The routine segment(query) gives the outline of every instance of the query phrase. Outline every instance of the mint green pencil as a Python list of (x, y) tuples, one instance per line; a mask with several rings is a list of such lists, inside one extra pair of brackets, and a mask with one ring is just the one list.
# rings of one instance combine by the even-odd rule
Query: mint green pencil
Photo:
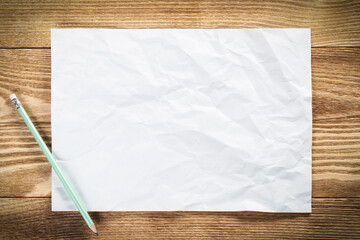
[(68, 181), (57, 163), (52, 154), (49, 150), (38, 132), (18, 99), (15, 94), (10, 94), (10, 98), (14, 104), (30, 131), (39, 145), (41, 149), (50, 163), (55, 172), (73, 201), (80, 212), (85, 221), (91, 230), (97, 235), (98, 235), (96, 228), (94, 224), (85, 207), (80, 199), (73, 189)]

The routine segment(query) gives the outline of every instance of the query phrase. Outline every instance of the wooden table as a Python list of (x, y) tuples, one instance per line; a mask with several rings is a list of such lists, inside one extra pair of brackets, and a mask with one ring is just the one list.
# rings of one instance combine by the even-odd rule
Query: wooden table
[[(337, 239), (342, 238), (351, 239), (360, 238), (360, 1), (239, 1), (178, 1), (174, 0), (104, 1), (63, 1), (59, 0), (37, 1), (1, 1), (0, 6), (0, 239), (7, 239), (51, 239), (66, 238), (85, 239), (89, 238), (118, 239), (204, 238), (261, 239)], [(97, 238), (91, 233), (78, 213), (51, 213), (51, 168), (44, 156), (10, 101), (9, 96), (13, 91), (20, 98), (47, 144), (51, 145), (50, 90), (50, 28), (255, 28), (259, 27), (276, 28), (312, 28), (313, 141), (313, 212), (309, 214), (279, 214), (240, 212), (225, 213), (193, 212), (127, 212), (91, 213), (101, 236)]]

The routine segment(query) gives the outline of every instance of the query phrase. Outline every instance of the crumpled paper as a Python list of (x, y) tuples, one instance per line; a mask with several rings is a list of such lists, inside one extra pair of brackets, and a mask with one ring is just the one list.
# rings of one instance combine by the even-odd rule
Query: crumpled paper
[[(184, 29), (53, 29), (51, 33), (52, 87), (52, 145), (53, 153), (90, 211), (230, 211), (311, 212), (311, 154), (312, 134), (310, 29), (226, 29), (206, 30)], [(71, 211), (77, 209), (53, 173), (52, 200), (52, 211)]]

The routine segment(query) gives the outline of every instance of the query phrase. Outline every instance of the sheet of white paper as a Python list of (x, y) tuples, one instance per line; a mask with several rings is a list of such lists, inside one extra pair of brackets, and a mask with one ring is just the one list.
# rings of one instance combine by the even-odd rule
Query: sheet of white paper
[[(311, 80), (311, 45), (309, 29), (221, 29), (213, 30), (175, 29), (141, 29), (137, 30), (115, 29), (57, 29), (51, 31), (52, 75), (52, 146), (53, 152), (90, 211), (166, 211), (185, 210), (208, 211), (232, 211), (311, 212), (311, 151), (312, 135)], [(53, 175), (52, 206), (53, 211), (67, 211), (76, 209), (54, 173)]]

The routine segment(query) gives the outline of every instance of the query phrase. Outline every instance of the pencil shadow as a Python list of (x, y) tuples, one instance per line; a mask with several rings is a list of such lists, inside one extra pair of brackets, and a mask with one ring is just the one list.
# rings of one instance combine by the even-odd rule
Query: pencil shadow
[(99, 212), (89, 212), (90, 217), (91, 217), (94, 222), (94, 223), (98, 224), (102, 223), (103, 217), (102, 218), (103, 213)]

